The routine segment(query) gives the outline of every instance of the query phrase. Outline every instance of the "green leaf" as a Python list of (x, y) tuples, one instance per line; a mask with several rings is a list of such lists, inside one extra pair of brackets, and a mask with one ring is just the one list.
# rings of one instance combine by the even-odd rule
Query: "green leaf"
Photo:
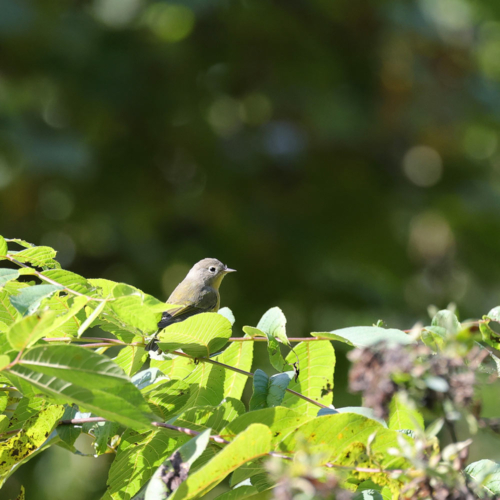
[(141, 369), (148, 356), (147, 352), (145, 351), (144, 347), (136, 346), (125, 346), (120, 352), (113, 360), (117, 365), (121, 367), (128, 376), (134, 375), (137, 371)]
[(21, 360), (4, 374), (23, 392), (27, 383), (38, 391), (53, 397), (57, 401), (78, 405), (100, 416), (136, 429), (148, 427), (153, 415), (148, 411), (148, 407), (140, 392), (130, 381), (123, 371), (107, 357), (78, 346), (66, 345), (37, 346), (25, 352)]
[(400, 393), (396, 393), (393, 398), (390, 404), (389, 424), (389, 428), (395, 430), (402, 430), (407, 429), (415, 431), (424, 429), (424, 421), (422, 416), (415, 407), (413, 401), (406, 397)]
[(186, 405), (190, 396), (189, 386), (184, 380), (172, 380), (150, 389), (146, 388), (144, 391), (144, 396), (151, 410), (165, 422), (171, 415), (176, 414), (182, 410)]
[[(214, 359), (220, 362), (245, 371), (250, 372), (252, 367), (254, 343), (253, 341), (238, 341), (233, 343), (218, 356)], [(248, 379), (248, 376), (226, 369), (224, 377), (224, 389), (223, 394), (225, 398), (229, 397), (241, 399), (245, 385)]]
[(203, 453), (209, 442), (211, 429), (207, 429), (184, 444), (156, 470), (146, 489), (145, 500), (164, 500), (173, 491), (178, 488), (179, 484), (185, 480), (190, 469), (195, 460)]
[(191, 407), (178, 416), (172, 418), (169, 422), (181, 427), (184, 427), (200, 431), (210, 428), (217, 432), (221, 430), (241, 414), (245, 413), (246, 409), (242, 402), (233, 398), (229, 398), (216, 407), (211, 406), (197, 407)]
[(460, 330), (461, 326), (455, 314), (448, 310), (440, 310), (433, 318), (431, 324), (432, 326), (441, 327), (445, 329), (447, 333), (453, 335), (457, 334)]
[(19, 351), (34, 343), (42, 337), (43, 337), (56, 316), (56, 312), (50, 311), (40, 316), (29, 316), (25, 317), (20, 321), (11, 326), (7, 334), (7, 338), (12, 348)]
[[(63, 447), (71, 451), (74, 451), (74, 444), (76, 440), (80, 435), (82, 431), (82, 427), (74, 425), (60, 425), (56, 427), (56, 431), (59, 437), (64, 444)], [(74, 419), (79, 412), (77, 407), (65, 405), (64, 412), (60, 420), (69, 420)]]
[(181, 322), (170, 325), (161, 331), (159, 335), (159, 345), (160, 349), (169, 351), (181, 349), (187, 354), (191, 356), (198, 357), (208, 356), (222, 349), (230, 336), (232, 331), (231, 323), (225, 318), (217, 313), (203, 313), (188, 318)]
[(36, 311), (43, 299), (51, 296), (56, 292), (63, 289), (63, 286), (47, 285), (36, 285), (24, 289), (17, 295), (10, 298), (12, 305), (24, 316), (32, 314)]
[(7, 325), (10, 325), (16, 321), (20, 316), (19, 312), (16, 309), (10, 302), (10, 294), (4, 289), (0, 291), (0, 320)]
[(8, 252), (7, 242), (5, 240), (1, 235), (0, 238), (0, 260), (4, 259)]
[(14, 269), (0, 269), (0, 288), (4, 286), (9, 281), (17, 279), (19, 276), (19, 271)]
[(272, 442), (274, 447), (289, 435), (294, 433), (299, 426), (310, 420), (317, 420), (316, 416), (309, 416), (284, 407), (274, 407), (245, 413), (236, 418), (221, 430), (220, 434), (225, 436), (229, 441), (254, 423), (261, 423), (269, 427), (273, 434)]
[(341, 413), (353, 413), (364, 416), (367, 418), (374, 420), (378, 422), (382, 425), (387, 428), (387, 423), (383, 419), (376, 416), (373, 409), (365, 407), (344, 407), (340, 408), (333, 409), (329, 408), (321, 408), (318, 412), (317, 416), (331, 415)]
[(335, 330), (331, 332), (314, 332), (310, 334), (313, 336), (333, 340), (337, 340), (356, 347), (367, 347), (381, 342), (385, 342), (389, 345), (399, 344), (406, 345), (416, 342), (407, 334), (400, 330), (394, 329), (388, 329), (372, 326), (361, 326), (359, 327), (352, 327)]
[(79, 293), (86, 294), (91, 291), (92, 287), (90, 283), (83, 277), (75, 273), (66, 270), (58, 269), (53, 270), (48, 270), (43, 272), (43, 275), (61, 285)]
[[(146, 334), (152, 333), (157, 330), (157, 324), (160, 318), (160, 313), (152, 311), (145, 302), (144, 294), (138, 293), (124, 296), (120, 296), (113, 301), (109, 303), (111, 309), (116, 315), (125, 325), (134, 327)], [(112, 291), (116, 294), (117, 287)]]
[(6, 239), (7, 242), (10, 242), (15, 243), (25, 248), (30, 248), (35, 246), (35, 244), (27, 242), (27, 241), (21, 239), (15, 238), (11, 238), (13, 239)]
[(494, 495), (500, 495), (500, 464), (487, 459), (483, 459), (468, 465), (464, 470), (465, 474), (484, 489), (487, 494)]
[(253, 383), (254, 392), (250, 400), (249, 407), (250, 410), (256, 410), (280, 405), (285, 394), (286, 389), (294, 375), (294, 372), (287, 372), (278, 374), (268, 377), (266, 373), (259, 369), (257, 369), (254, 374)]
[(130, 500), (152, 476), (156, 468), (179, 446), (189, 440), (189, 436), (165, 429), (160, 429), (141, 433), (131, 430), (126, 431), (118, 448), (116, 457), (111, 466), (108, 478), (108, 494), (114, 500)]
[[(334, 349), (329, 341), (313, 341), (311, 342), (302, 342), (295, 347), (295, 352), (299, 359), (299, 363), (300, 373), (297, 381), (293, 380), (289, 384), (288, 388), (304, 395), (326, 406), (332, 404), (334, 383), (333, 376), (336, 361)], [(316, 415), (318, 410), (317, 406), (287, 392), (283, 399), (282, 405), (312, 416)], [(286, 358), (289, 364), (295, 360), (295, 355), (292, 351)]]
[(194, 360), (186, 357), (168, 354), (159, 355), (165, 359), (151, 359), (150, 366), (157, 368), (168, 377), (171, 379), (185, 379), (196, 367)]
[(47, 267), (58, 268), (59, 264), (54, 260), (57, 252), (53, 249), (49, 247), (43, 246), (39, 246), (35, 247), (32, 247), (17, 253), (15, 255), (16, 260), (23, 262), (28, 262), (37, 267)]
[(222, 481), (231, 472), (250, 460), (266, 455), (271, 450), (271, 431), (265, 425), (259, 424), (252, 424), (249, 428), (242, 432), (228, 445), (204, 466), (188, 477), (172, 495), (168, 500), (187, 500), (201, 497)]
[(255, 486), (246, 485), (241, 486), (226, 492), (214, 498), (214, 500), (242, 500), (249, 499), (253, 497), (257, 498), (257, 497), (261, 495)]
[(222, 367), (208, 363), (200, 362), (196, 368), (185, 380), (190, 386), (190, 397), (186, 407), (205, 406), (216, 406), (221, 402), (224, 397), (224, 382), (226, 370)]
[(289, 345), (289, 341), (286, 332), (286, 318), (282, 311), (279, 307), (273, 307), (266, 312), (259, 321), (257, 328), (262, 331), (268, 336), (279, 339), (284, 345)]
[(34, 454), (45, 442), (58, 422), (64, 411), (63, 407), (59, 405), (50, 405), (46, 404), (44, 408), (34, 414), (24, 422), (21, 431), (5, 441), (0, 442), (0, 487), (4, 484), (5, 480), (16, 470), (18, 466), (30, 459)]
[[(407, 466), (406, 462), (402, 457), (390, 455), (387, 450), (391, 448), (399, 448), (398, 439), (411, 439), (398, 432), (385, 428), (379, 422), (354, 413), (338, 413), (338, 414), (322, 416), (298, 426), (295, 432), (289, 434), (279, 445), (280, 450), (286, 452), (292, 452), (303, 448), (305, 440), (310, 453), (324, 453), (324, 462), (331, 462), (339, 465), (368, 464), (372, 466), (377, 463), (384, 468), (398, 468)], [(367, 455), (367, 447), (370, 440), (371, 455), (375, 460), (370, 459)]]
[(482, 319), (484, 320), (479, 322), (479, 327), (482, 337), (483, 341), (492, 347), (496, 349), (500, 349), (500, 334), (493, 330), (489, 325), (490, 320), (486, 316)]
[(444, 346), (447, 338), (447, 332), (445, 328), (438, 326), (430, 326), (426, 327), (422, 330), (421, 337), (422, 341), (435, 352), (436, 352)]
[(269, 358), (271, 364), (276, 370), (280, 372), (287, 371), (292, 369), (291, 365), (287, 364), (281, 353), (280, 344), (277, 339), (271, 335), (267, 335), (261, 330), (257, 328), (249, 326), (244, 326), (243, 331), (250, 337), (267, 337), (267, 346)]
[(218, 314), (219, 314), (226, 318), (232, 324), (230, 325), (234, 325), (235, 319), (234, 315), (230, 308), (226, 307), (224, 307), (218, 310)]
[(105, 307), (107, 303), (105, 301), (101, 301), (97, 306), (91, 313), (78, 329), (77, 334), (78, 337), (82, 337), (81, 336), (91, 325), (97, 317), (101, 314)]

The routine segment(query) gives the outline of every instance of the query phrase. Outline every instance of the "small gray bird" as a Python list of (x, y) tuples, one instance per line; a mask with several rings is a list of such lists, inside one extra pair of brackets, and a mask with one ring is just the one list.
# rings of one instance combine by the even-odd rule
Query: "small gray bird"
[[(194, 265), (185, 278), (175, 289), (169, 297), (166, 303), (171, 305), (180, 306), (164, 312), (158, 326), (160, 330), (171, 324), (182, 321), (191, 316), (205, 312), (217, 312), (219, 308), (220, 302), (219, 287), (225, 275), (236, 271), (229, 268), (218, 260), (213, 258), (205, 258)], [(156, 339), (154, 337), (146, 347), (146, 350), (157, 350)]]

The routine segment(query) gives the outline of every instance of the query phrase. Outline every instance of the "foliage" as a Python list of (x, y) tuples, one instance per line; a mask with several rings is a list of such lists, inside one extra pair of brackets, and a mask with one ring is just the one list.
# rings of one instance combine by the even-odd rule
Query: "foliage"
[[(232, 337), (234, 318), (230, 312), (200, 314), (162, 330), (158, 335), (161, 350), (148, 356), (144, 348), (165, 305), (134, 287), (106, 280), (89, 280), (60, 268), (53, 249), (31, 246), (21, 260), (14, 247), (20, 243), (0, 237), (2, 313), (0, 327), (0, 411), (0, 480), (2, 484), (20, 466), (51, 446), (61, 446), (68, 453), (79, 453), (75, 442), (82, 432), (94, 437), (95, 454), (115, 454), (103, 500), (177, 500), (201, 498), (231, 474), (232, 489), (222, 494), (220, 499), (378, 499), (417, 498), (456, 499), (491, 498), (500, 495), (499, 464), (486, 458), (467, 465), (467, 455), (472, 439), (457, 440), (456, 422), (462, 418), (472, 430), (488, 422), (481, 418), (476, 386), (482, 382), (480, 372), (496, 378), (499, 359), (480, 343), (492, 344), (491, 335), (485, 337), (485, 326), (499, 319), (493, 311), (479, 321), (461, 325), (451, 310), (438, 311), (429, 327), (414, 329), (411, 334), (377, 325), (350, 328), (311, 336), (292, 348), (293, 338), (286, 335), (284, 313), (276, 307), (269, 310), (256, 327), (244, 327), (246, 337)], [(355, 346), (349, 355), (353, 363), (349, 376), (350, 390), (363, 393), (365, 407), (333, 408), (335, 356), (332, 340)], [(270, 361), (278, 373), (268, 374), (259, 369), (252, 373), (253, 347), (261, 336), (267, 342)], [(240, 400), (246, 383), (253, 379), (253, 393), (248, 410)], [(444, 447), (438, 437), (444, 424), (452, 440)], [(110, 348), (121, 349), (109, 356)]]

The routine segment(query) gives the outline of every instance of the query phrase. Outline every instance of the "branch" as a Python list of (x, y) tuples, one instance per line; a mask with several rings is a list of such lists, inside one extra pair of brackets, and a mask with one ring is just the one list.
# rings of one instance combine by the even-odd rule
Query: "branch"
[[(395, 473), (399, 474), (407, 472), (401, 469), (391, 469), (369, 468), (346, 466), (331, 463), (328, 462), (323, 465), (329, 468), (335, 468), (359, 472), (372, 473)], [(201, 432), (191, 429), (162, 422), (152, 422), (152, 425), (159, 428), (163, 428), (183, 433), (193, 437), (198, 436)], [(81, 425), (86, 423), (101, 422), (107, 422), (107, 419), (100, 417), (90, 417), (88, 418), (61, 420), (58, 425)], [(285, 460), (292, 461), (294, 457), (272, 451), (267, 453), (268, 456), (276, 457)], [(220, 444), (230, 444), (231, 442), (218, 435), (211, 435), (210, 440)]]
[[(216, 365), (235, 372), (242, 374), (251, 378), (253, 378), (255, 374), (240, 369), (214, 360), (209, 358), (195, 358), (184, 353), (179, 351), (172, 351), (172, 353), (177, 355), (186, 357), (197, 360), (201, 362), (205, 362)], [(287, 388), (286, 391), (299, 397), (310, 403), (315, 405), (321, 408), (329, 408), (329, 407), (302, 394)]]

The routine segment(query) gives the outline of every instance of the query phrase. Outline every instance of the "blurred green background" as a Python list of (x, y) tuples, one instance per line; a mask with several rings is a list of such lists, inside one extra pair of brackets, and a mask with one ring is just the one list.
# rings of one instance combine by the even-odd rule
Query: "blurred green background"
[[(255, 324), (268, 307), (279, 305), (287, 316), (290, 336), (385, 320), (391, 327), (410, 328), (417, 320), (427, 321), (427, 305), (457, 304), (461, 319), (480, 316), (500, 303), (499, 233), (500, 229), (500, 4), (485, 0), (334, 0), (195, 0), (176, 2), (136, 0), (0, 0), (0, 234), (56, 247), (63, 266), (87, 277), (101, 277), (130, 283), (164, 300), (196, 260), (213, 256), (239, 271), (222, 285), (222, 304), (235, 311), (237, 336), (243, 324)], [(6, 499), (24, 482), (28, 500), (97, 499), (105, 481), (104, 456), (95, 461), (57, 450), (25, 465), (6, 485)], [(358, 398), (345, 393), (348, 363), (339, 347), (334, 404), (360, 403)], [(266, 366), (265, 351), (258, 346), (257, 366)]]

